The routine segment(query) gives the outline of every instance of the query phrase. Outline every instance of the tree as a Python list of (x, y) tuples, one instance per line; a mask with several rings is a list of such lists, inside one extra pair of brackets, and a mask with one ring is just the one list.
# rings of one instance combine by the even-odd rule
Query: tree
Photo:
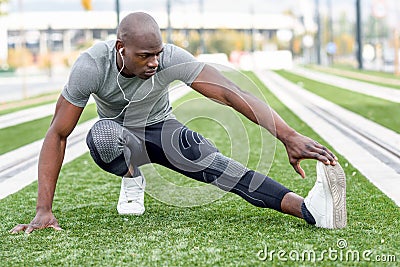
[(342, 12), (340, 15), (338, 23), (338, 29), (336, 32), (335, 36), (334, 41), (337, 46), (337, 55), (342, 56), (344, 56), (352, 54), (355, 46), (355, 34), (353, 24), (349, 19), (346, 12)]
[(370, 41), (375, 42), (379, 42), (379, 40), (382, 40), (389, 37), (390, 31), (389, 27), (385, 18), (378, 18), (371, 16), (369, 16), (365, 24), (366, 25), (365, 30), (365, 38)]
[[(207, 51), (211, 53), (224, 53), (229, 56), (231, 52), (237, 50), (241, 51), (244, 50), (245, 43), (245, 39), (241, 33), (235, 30), (225, 29), (217, 29), (214, 33), (210, 34), (208, 40), (206, 40), (207, 47)], [(247, 43), (251, 43), (250, 37)]]

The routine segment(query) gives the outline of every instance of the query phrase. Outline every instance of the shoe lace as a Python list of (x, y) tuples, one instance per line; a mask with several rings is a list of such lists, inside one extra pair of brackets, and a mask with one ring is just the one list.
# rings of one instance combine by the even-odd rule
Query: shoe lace
[(135, 181), (134, 180), (135, 184), (136, 185), (124, 187), (124, 191), (128, 202), (135, 202), (139, 203), (140, 201), (140, 195), (143, 191), (144, 190), (143, 185), (140, 184)]

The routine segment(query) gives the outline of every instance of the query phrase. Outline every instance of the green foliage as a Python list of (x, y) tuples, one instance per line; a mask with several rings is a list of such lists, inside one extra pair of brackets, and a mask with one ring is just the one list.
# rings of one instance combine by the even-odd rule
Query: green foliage
[(390, 34), (390, 30), (387, 22), (385, 18), (378, 18), (371, 16), (370, 15), (364, 25), (365, 37), (365, 39), (369, 41), (374, 43), (378, 42), (382, 42), (383, 39), (387, 39), (388, 38)]
[(246, 43), (250, 44), (250, 37), (237, 31), (228, 29), (220, 29), (215, 32), (209, 35), (207, 42), (207, 51), (210, 53), (224, 53), (229, 56), (231, 52), (237, 50), (241, 51), (245, 49)]

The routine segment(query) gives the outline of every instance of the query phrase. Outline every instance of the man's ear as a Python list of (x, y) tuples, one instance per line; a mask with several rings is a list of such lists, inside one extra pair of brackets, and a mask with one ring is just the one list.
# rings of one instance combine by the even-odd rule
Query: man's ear
[(116, 42), (116, 50), (120, 53), (122, 53), (124, 48), (124, 46), (123, 42), (119, 39), (117, 39)]

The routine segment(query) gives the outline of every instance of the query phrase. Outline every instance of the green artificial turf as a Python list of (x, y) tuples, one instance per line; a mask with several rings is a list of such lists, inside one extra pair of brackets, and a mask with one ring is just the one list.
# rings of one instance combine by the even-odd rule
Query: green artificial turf
[(42, 105), (54, 103), (56, 101), (52, 100), (48, 100), (50, 101), (42, 101), (38, 103), (21, 106), (20, 106), (13, 108), (2, 110), (0, 112), (0, 116), (3, 115), (5, 115), (14, 112), (20, 111), (25, 109), (37, 107)]
[[(360, 70), (353, 67), (339, 66), (335, 65), (332, 67), (326, 68), (328, 67), (323, 67), (314, 65), (310, 65), (309, 68), (324, 72), (335, 75), (356, 80), (363, 82), (367, 82), (375, 85), (387, 87), (395, 89), (400, 89), (400, 76), (396, 76), (395, 74), (381, 71), (365, 70)], [(357, 78), (357, 74), (369, 75), (371, 77), (367, 81), (362, 78)], [(397, 85), (389, 82), (385, 82), (385, 79), (398, 80)], [(346, 71), (340, 73), (332, 72), (336, 70), (341, 70)], [(373, 80), (376, 76), (377, 80)], [(380, 80), (380, 78), (385, 78)]]
[[(0, 155), (8, 152), (20, 147), (41, 139), (44, 138), (50, 124), (52, 116), (46, 116), (46, 117), (16, 125), (1, 129), (0, 130)], [(97, 116), (95, 104), (89, 104), (84, 110), (78, 123), (81, 123)]]
[[(14, 112), (43, 105), (52, 103), (56, 102), (57, 99), (59, 95), (59, 91), (55, 91), (57, 92), (54, 92), (43, 94), (25, 99), (23, 100), (19, 100), (7, 102), (0, 104), (2, 105), (0, 109), (0, 116), (3, 115)], [(13, 107), (3, 109), (3, 105), (6, 106), (8, 105)]]
[(397, 103), (382, 99), (347, 90), (306, 78), (286, 71), (281, 70), (277, 72), (278, 74), (294, 83), (301, 85), (303, 88), (345, 108), (381, 125), (399, 133), (400, 133), (400, 120), (398, 115), (400, 105)]
[[(394, 73), (381, 71), (369, 70), (363, 69), (361, 70), (354, 67), (352, 66), (335, 64), (332, 66), (328, 68), (340, 69), (339, 70), (351, 71), (357, 73), (361, 73), (370, 75), (384, 78), (397, 79), (400, 81), (400, 77), (395, 75)], [(329, 69), (325, 67), (321, 68), (321, 66), (315, 65), (310, 65), (307, 67), (309, 67), (317, 69)]]
[[(61, 172), (53, 206), (54, 213), (64, 231), (58, 232), (48, 229), (27, 234), (12, 235), (7, 232), (18, 223), (27, 223), (34, 217), (37, 186), (36, 182), (20, 191), (0, 201), (2, 223), (0, 227), (0, 266), (379, 266), (377, 259), (396, 260), (383, 266), (397, 266), (400, 259), (399, 208), (389, 199), (369, 182), (341, 156), (337, 155), (347, 175), (347, 187), (348, 227), (341, 230), (329, 230), (316, 228), (299, 219), (270, 210), (254, 207), (233, 194), (227, 194), (210, 204), (187, 208), (166, 204), (146, 194), (146, 213), (139, 217), (118, 215), (116, 209), (120, 185), (120, 179), (101, 170), (93, 162), (89, 155), (85, 155), (64, 166)], [(315, 182), (315, 161), (307, 160), (301, 163), (307, 174), (307, 179), (301, 179), (289, 165), (284, 147), (278, 142), (275, 151), (267, 151), (275, 155), (269, 175), (301, 195), (306, 195)], [(300, 132), (313, 138), (329, 147), (328, 143), (322, 139), (272, 95), (249, 73), (262, 89), (270, 104), (287, 122)], [(217, 144), (219, 150), (229, 154), (229, 146), (236, 147), (223, 136), (228, 132), (214, 123), (200, 123), (203, 119), (199, 117), (190, 125)], [(199, 186), (203, 185), (165, 169), (146, 166), (143, 170), (150, 188), (155, 185), (156, 177), (160, 175), (181, 185)], [(257, 163), (260, 157), (252, 151), (260, 147), (270, 147), (260, 143), (258, 127), (249, 123), (245, 123), (251, 143), (249, 165), (256, 166), (258, 171), (267, 173), (269, 166)], [(192, 102), (191, 97), (197, 99), (198, 94), (192, 94), (174, 107), (182, 110), (181, 115), (201, 116), (206, 110), (215, 108), (211, 102)]]

